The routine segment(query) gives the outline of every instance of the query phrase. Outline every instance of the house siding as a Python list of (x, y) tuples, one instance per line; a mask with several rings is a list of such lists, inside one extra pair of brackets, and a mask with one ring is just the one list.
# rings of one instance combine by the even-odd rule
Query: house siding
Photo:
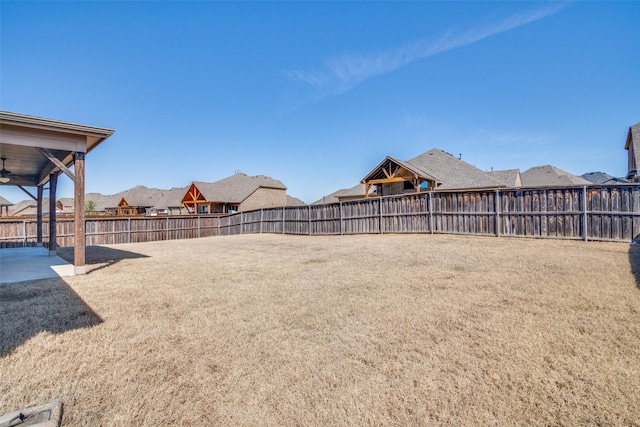
[(259, 188), (240, 204), (239, 211), (247, 211), (265, 208), (286, 206), (286, 190), (282, 189)]

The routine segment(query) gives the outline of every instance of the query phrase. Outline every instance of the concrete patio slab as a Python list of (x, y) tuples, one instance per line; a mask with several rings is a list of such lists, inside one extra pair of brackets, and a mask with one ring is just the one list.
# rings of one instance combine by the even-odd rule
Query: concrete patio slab
[(58, 256), (49, 256), (48, 249), (43, 247), (33, 247), (31, 248), (22, 248), (0, 249), (0, 285), (15, 283), (26, 281), (59, 277), (66, 277), (73, 276), (75, 271), (74, 266)]

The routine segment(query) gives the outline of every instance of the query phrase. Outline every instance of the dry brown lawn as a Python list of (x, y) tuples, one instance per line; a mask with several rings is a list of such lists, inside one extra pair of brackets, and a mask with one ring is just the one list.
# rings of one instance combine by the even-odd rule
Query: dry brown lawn
[(633, 270), (640, 270), (640, 255), (628, 244), (427, 235), (390, 235), (315, 237), (252, 235), (88, 248), (89, 274), (62, 280), (44, 280), (0, 287), (0, 413), (61, 399), (65, 405), (64, 426), (182, 425), (186, 426), (465, 425), (640, 425), (640, 291)]

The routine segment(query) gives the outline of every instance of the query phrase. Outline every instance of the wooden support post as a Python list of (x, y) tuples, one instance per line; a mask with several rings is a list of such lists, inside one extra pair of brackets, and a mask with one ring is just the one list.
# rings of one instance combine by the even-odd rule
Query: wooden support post
[(57, 178), (57, 174), (53, 173), (49, 175), (49, 246), (49, 256), (57, 256), (57, 249), (56, 222), (56, 196)]
[(308, 205), (308, 234), (310, 235), (312, 234), (312, 230), (311, 213), (311, 205)]
[(285, 234), (285, 220), (286, 208), (287, 207), (283, 206), (282, 211), (282, 234)]
[(340, 200), (339, 205), (339, 219), (340, 235), (343, 235), (343, 224), (342, 207), (342, 203)]
[(37, 221), (36, 225), (37, 231), (36, 242), (36, 246), (41, 247), (43, 246), (43, 234), (42, 223), (43, 217), (42, 212), (43, 196), (43, 192), (44, 188), (43, 185), (38, 185), (37, 190)]
[(77, 275), (86, 274), (85, 257), (85, 249), (86, 245), (85, 236), (85, 153), (80, 152), (76, 152), (74, 159), (74, 174), (75, 178), (74, 183), (74, 273)]

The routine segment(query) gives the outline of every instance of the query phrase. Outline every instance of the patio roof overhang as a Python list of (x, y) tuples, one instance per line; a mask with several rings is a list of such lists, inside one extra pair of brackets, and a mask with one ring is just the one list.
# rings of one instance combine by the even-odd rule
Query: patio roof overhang
[[(75, 221), (74, 234), (74, 263), (77, 275), (84, 273), (84, 156), (95, 148), (113, 134), (113, 130), (4, 111), (0, 111), (0, 157), (6, 158), (0, 185), (18, 186), (38, 202), (38, 242), (42, 243), (41, 223), (42, 219), (42, 193), (44, 184), (49, 183), (50, 193), (50, 236), (49, 249), (51, 254), (56, 254), (55, 231), (55, 196), (57, 177), (60, 173), (66, 173), (74, 182), (74, 217)], [(24, 187), (38, 187), (37, 197), (28, 192)]]
[(4, 185), (10, 185), (34, 187), (39, 185), (43, 185), (48, 181), (50, 174), (64, 172), (65, 168), (70, 168), (74, 162), (74, 152), (88, 153), (113, 134), (113, 130), (8, 112), (0, 110), (0, 156), (6, 158), (5, 167), (11, 171), (10, 181)]

